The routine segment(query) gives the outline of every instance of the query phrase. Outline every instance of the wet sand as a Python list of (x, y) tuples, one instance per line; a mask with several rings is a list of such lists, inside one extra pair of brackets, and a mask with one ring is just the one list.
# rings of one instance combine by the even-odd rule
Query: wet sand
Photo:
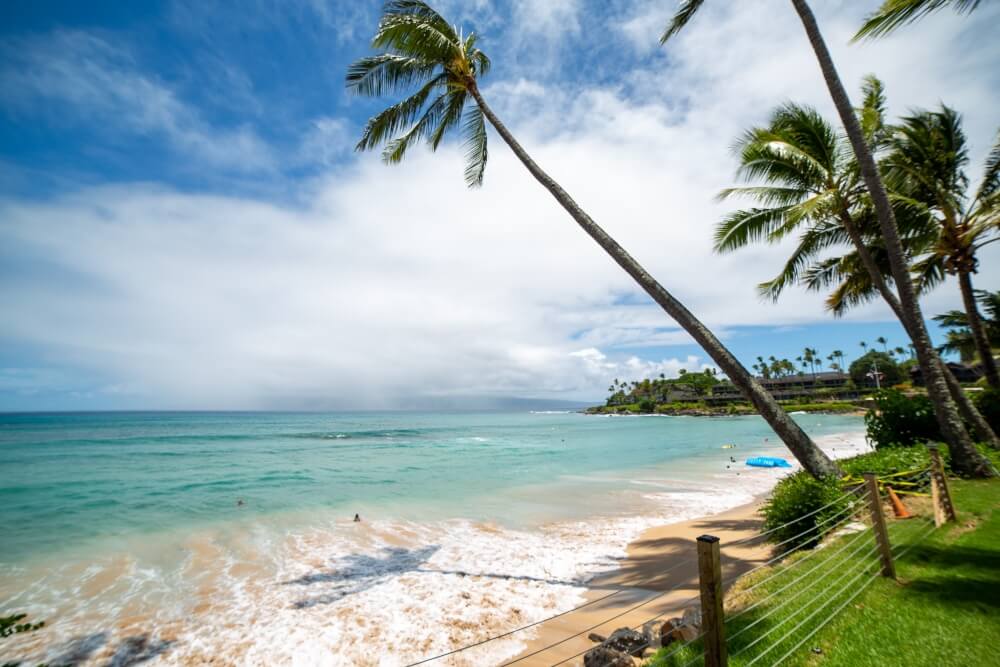
[(698, 581), (695, 539), (700, 535), (709, 534), (720, 538), (723, 579), (735, 578), (766, 561), (771, 552), (767, 542), (756, 541), (751, 544), (726, 547), (728, 543), (755, 535), (759, 532), (762, 521), (758, 511), (763, 502), (763, 497), (751, 503), (708, 517), (650, 528), (628, 547), (627, 556), (616, 570), (599, 576), (590, 582), (586, 602), (597, 600), (619, 588), (624, 591), (544, 624), (513, 664), (525, 667), (546, 667), (557, 664), (582, 665), (581, 653), (596, 645), (586, 637), (592, 632), (606, 636), (616, 629), (627, 626), (634, 628), (655, 617), (658, 622), (680, 615), (688, 606), (698, 606)]

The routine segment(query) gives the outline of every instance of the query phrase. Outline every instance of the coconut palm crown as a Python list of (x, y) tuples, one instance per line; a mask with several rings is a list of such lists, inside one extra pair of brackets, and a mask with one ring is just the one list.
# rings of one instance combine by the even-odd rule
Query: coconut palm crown
[(410, 147), (423, 139), (435, 151), (450, 131), (459, 129), (464, 139), (466, 163), (465, 179), (470, 188), (481, 185), (488, 155), (486, 126), (482, 110), (470, 99), (478, 78), (490, 71), (490, 59), (476, 47), (477, 38), (474, 32), (464, 37), (460, 28), (449, 24), (432, 8), (420, 0), (389, 0), (370, 45), (378, 54), (361, 58), (350, 65), (346, 78), (347, 88), (357, 95), (376, 97), (416, 90), (410, 96), (380, 112), (369, 120), (356, 147), (359, 152), (383, 146), (382, 159), (392, 165), (401, 161)]

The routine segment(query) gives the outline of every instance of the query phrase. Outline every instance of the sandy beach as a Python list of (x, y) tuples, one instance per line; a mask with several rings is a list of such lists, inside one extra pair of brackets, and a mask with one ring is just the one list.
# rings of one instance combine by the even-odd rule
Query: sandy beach
[[(667, 619), (681, 616), (686, 608), (698, 606), (698, 585), (696, 538), (701, 535), (712, 535), (720, 539), (723, 581), (729, 582), (768, 560), (773, 554), (770, 544), (760, 541), (732, 546), (726, 545), (758, 534), (763, 523), (759, 511), (769, 494), (764, 493), (750, 503), (716, 514), (691, 520), (652, 527), (629, 544), (626, 556), (617, 569), (595, 577), (590, 583), (586, 598), (588, 606), (542, 624), (536, 637), (527, 643), (525, 650), (510, 663), (525, 667), (546, 667), (559, 664), (582, 665), (582, 654), (596, 645), (587, 637), (592, 633), (606, 636), (618, 628), (640, 628), (644, 623), (655, 621), (658, 625)], [(870, 451), (862, 433), (831, 436), (817, 442), (831, 458), (846, 458)]]

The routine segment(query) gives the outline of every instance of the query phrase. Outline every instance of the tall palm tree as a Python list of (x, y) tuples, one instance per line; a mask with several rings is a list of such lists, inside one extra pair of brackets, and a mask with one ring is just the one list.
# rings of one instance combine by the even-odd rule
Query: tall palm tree
[(883, 336), (879, 336), (876, 340), (876, 342), (882, 345), (886, 354), (888, 354), (887, 339)]
[[(814, 15), (806, 0), (790, 0), (802, 24), (818, 62), (823, 77), (848, 137), (874, 208), (892, 275), (898, 294), (899, 314), (915, 346), (919, 362), (942, 434), (951, 454), (953, 467), (966, 476), (991, 477), (994, 473), (988, 461), (974, 447), (952, 398), (955, 389), (949, 383), (934, 349), (919, 305), (891, 204), (863, 130), (820, 31)], [(661, 44), (678, 32), (692, 19), (705, 0), (684, 0), (661, 38)]]
[(839, 469), (706, 326), (657, 281), (577, 204), (570, 195), (534, 161), (485, 101), (478, 86), (478, 79), (489, 71), (490, 60), (477, 46), (475, 33), (465, 36), (422, 0), (388, 0), (371, 45), (377, 54), (359, 59), (348, 68), (347, 85), (357, 95), (378, 96), (417, 89), (415, 93), (373, 117), (365, 127), (357, 149), (368, 150), (384, 145), (383, 158), (388, 163), (400, 162), (409, 147), (424, 138), (434, 150), (448, 132), (460, 126), (465, 139), (467, 164), (465, 174), (469, 186), (481, 184), (488, 155), (486, 124), (487, 120), (529, 172), (558, 202), (587, 234), (596, 241), (666, 312), (692, 336), (761, 414), (807, 471), (815, 476), (840, 475)]
[(937, 235), (934, 246), (914, 267), (919, 276), (931, 284), (938, 282), (945, 274), (957, 276), (967, 320), (989, 385), (1000, 389), (1000, 376), (977, 305), (972, 277), (978, 270), (977, 251), (985, 245), (1000, 239), (1000, 134), (987, 158), (982, 179), (970, 199), (967, 194), (969, 180), (964, 168), (968, 162), (968, 148), (960, 117), (954, 110), (942, 105), (940, 112), (922, 111), (905, 118), (894, 134), (890, 151), (883, 163), (887, 181), (894, 195), (927, 212), (922, 218)]
[(949, 6), (959, 13), (968, 13), (972, 11), (980, 4), (980, 0), (885, 0), (881, 6), (865, 20), (864, 24), (851, 41), (856, 41), (860, 39), (881, 37), (887, 35), (903, 25), (913, 22), (930, 13)]

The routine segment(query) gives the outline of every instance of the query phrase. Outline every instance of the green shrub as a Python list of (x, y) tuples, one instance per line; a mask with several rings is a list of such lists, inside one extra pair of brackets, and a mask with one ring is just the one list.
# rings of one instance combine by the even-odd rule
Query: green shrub
[[(770, 538), (772, 542), (783, 543), (781, 547), (783, 551), (795, 548), (811, 548), (818, 543), (827, 529), (836, 522), (831, 518), (849, 507), (851, 499), (836, 500), (845, 494), (837, 479), (833, 477), (818, 480), (801, 471), (779, 481), (762, 510), (764, 517), (763, 530), (768, 531), (776, 529)], [(812, 530), (817, 524), (821, 526), (820, 530)], [(817, 512), (826, 505), (830, 506)]]
[[(914, 447), (889, 447), (836, 462), (846, 474), (857, 477), (866, 472), (873, 472), (880, 476), (926, 468), (931, 460), (928, 447), (916, 446)], [(947, 465), (947, 447), (941, 446), (941, 453), (943, 459)]]
[(995, 431), (1000, 431), (1000, 390), (989, 388), (978, 393), (974, 400), (976, 406), (979, 411), (993, 429)]
[(638, 404), (638, 411), (645, 413), (649, 413), (654, 411), (656, 407), (656, 403), (651, 399), (645, 398), (640, 400)]
[(868, 438), (876, 448), (899, 446), (907, 447), (918, 443), (941, 439), (940, 433), (931, 402), (926, 396), (918, 396), (908, 397), (898, 390), (888, 389), (874, 394), (875, 408), (869, 411), (865, 417)]

